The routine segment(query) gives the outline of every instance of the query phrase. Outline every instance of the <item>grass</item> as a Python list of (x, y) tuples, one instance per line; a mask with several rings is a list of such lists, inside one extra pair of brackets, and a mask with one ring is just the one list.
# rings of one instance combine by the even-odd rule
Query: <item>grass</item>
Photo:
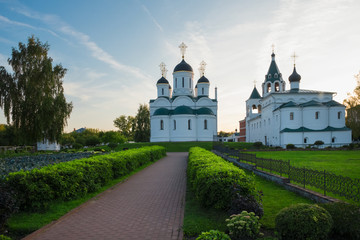
[[(267, 229), (265, 236), (270, 236), (275, 226), (275, 219), (276, 215), (282, 208), (287, 207), (293, 204), (302, 203), (313, 203), (312, 201), (296, 194), (288, 191), (279, 185), (255, 175), (254, 176), (257, 188), (263, 192), (263, 201), (264, 215), (260, 221), (264, 229)], [(183, 229), (185, 237), (189, 238), (197, 236), (202, 232), (214, 229), (222, 231), (226, 231), (225, 219), (229, 217), (228, 212), (214, 209), (207, 209), (200, 206), (192, 191), (188, 190), (187, 192), (186, 199), (185, 213)], [(244, 171), (248, 174), (252, 174), (250, 171)]]
[(122, 150), (125, 148), (139, 148), (145, 146), (149, 146), (156, 145), (165, 147), (167, 152), (188, 152), (190, 147), (194, 147), (196, 146), (201, 147), (207, 150), (211, 150), (213, 145), (213, 142), (150, 142), (146, 142), (142, 143), (131, 143), (119, 144), (119, 146), (115, 149), (118, 151)]
[(333, 173), (339, 175), (346, 176), (352, 178), (360, 178), (360, 150), (339, 150), (337, 151), (287, 151), (265, 152), (256, 152), (256, 156), (262, 158), (267, 158), (283, 160), (290, 160), (290, 165), (297, 167), (305, 167), (318, 170), (325, 170)]
[(46, 211), (42, 212), (20, 212), (13, 215), (7, 222), (9, 231), (8, 235), (14, 239), (20, 239), (25, 236), (38, 229), (48, 224), (64, 215), (68, 212), (86, 202), (100, 193), (108, 189), (125, 180), (132, 175), (140, 171), (155, 162), (151, 162), (146, 164), (126, 175), (117, 179), (111, 180), (109, 183), (102, 187), (96, 192), (90, 193), (83, 197), (78, 199), (64, 202), (63, 201), (55, 202), (51, 203), (49, 207)]

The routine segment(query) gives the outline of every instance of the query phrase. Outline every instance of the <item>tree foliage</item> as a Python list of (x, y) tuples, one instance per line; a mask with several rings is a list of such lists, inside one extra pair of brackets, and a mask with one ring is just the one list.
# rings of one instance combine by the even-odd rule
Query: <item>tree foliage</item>
[(134, 140), (137, 142), (149, 142), (150, 140), (150, 112), (148, 106), (145, 104), (140, 104), (137, 114), (135, 118), (134, 136)]
[(359, 139), (360, 137), (360, 71), (359, 74), (355, 75), (355, 77), (357, 81), (357, 85), (353, 92), (353, 94), (348, 93), (348, 98), (343, 101), (345, 102), (343, 102), (346, 107), (347, 111), (346, 122), (346, 126), (347, 126), (352, 129), (353, 140), (354, 139)]
[(121, 134), (121, 135), (125, 136), (128, 140), (133, 140), (133, 134), (135, 122), (135, 118), (133, 116), (129, 116), (121, 115), (121, 116), (117, 118), (112, 122), (114, 122), (114, 126), (118, 128)]
[(63, 83), (62, 78), (64, 77), (67, 70), (59, 64), (53, 67), (53, 60), (48, 56), (49, 46), (47, 43), (41, 43), (39, 39), (33, 36), (28, 38), (28, 44), (18, 43), (18, 49), (12, 48), (12, 57), (7, 60), (14, 72), (9, 74), (4, 67), (0, 65), (0, 107), (3, 108), (8, 123), (12, 125), (18, 132), (23, 143), (33, 143), (45, 139), (52, 141), (59, 140), (73, 107), (71, 102), (67, 104), (64, 94)]

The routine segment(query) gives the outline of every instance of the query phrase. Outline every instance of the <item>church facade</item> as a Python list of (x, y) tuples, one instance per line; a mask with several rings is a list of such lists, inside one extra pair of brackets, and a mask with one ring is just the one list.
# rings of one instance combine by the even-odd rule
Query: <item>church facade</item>
[(269, 69), (262, 84), (261, 96), (255, 85), (249, 98), (246, 102), (246, 142), (261, 142), (266, 145), (286, 147), (287, 144), (293, 144), (298, 147), (304, 147), (313, 144), (317, 141), (322, 141), (325, 146), (341, 146), (351, 143), (351, 130), (345, 126), (345, 106), (333, 100), (334, 92), (330, 92), (300, 89), (300, 83), (301, 77), (296, 71), (295, 63), (293, 72), (288, 79), (290, 83), (290, 89), (286, 91), (286, 84), (278, 67), (275, 60), (275, 55), (273, 51), (271, 58), (272, 58)]
[(156, 83), (157, 89), (157, 98), (150, 100), (150, 142), (169, 142), (192, 141), (214, 141), (217, 134), (217, 104), (216, 87), (215, 90), (215, 99), (209, 98), (210, 82), (204, 75), (205, 67), (205, 62), (200, 63), (200, 77), (194, 85), (194, 73), (192, 67), (185, 61), (184, 57), (186, 45), (183, 43), (179, 46), (182, 54), (182, 61), (173, 69), (173, 81), (172, 88), (166, 77), (166, 71), (165, 64), (160, 64), (162, 76)]

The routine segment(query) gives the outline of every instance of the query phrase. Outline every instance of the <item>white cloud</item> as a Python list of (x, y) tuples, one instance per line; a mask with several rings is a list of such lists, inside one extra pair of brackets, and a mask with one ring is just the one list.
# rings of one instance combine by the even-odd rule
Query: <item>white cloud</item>
[(153, 22), (158, 29), (162, 32), (163, 32), (163, 28), (153, 16), (145, 5), (141, 5), (143, 9), (147, 14)]

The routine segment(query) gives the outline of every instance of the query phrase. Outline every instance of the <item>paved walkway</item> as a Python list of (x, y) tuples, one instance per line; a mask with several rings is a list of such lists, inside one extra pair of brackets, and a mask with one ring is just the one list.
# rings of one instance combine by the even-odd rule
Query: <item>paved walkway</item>
[(160, 160), (136, 174), (132, 176), (126, 181), (117, 185), (77, 208), (53, 223), (50, 224), (26, 237), (25, 239), (47, 239), (51, 240), (90, 239), (103, 240), (107, 239), (142, 240), (149, 239), (153, 240), (182, 239), (183, 235), (181, 228), (183, 221), (186, 186), (186, 175), (187, 153), (168, 153), (167, 157)]

